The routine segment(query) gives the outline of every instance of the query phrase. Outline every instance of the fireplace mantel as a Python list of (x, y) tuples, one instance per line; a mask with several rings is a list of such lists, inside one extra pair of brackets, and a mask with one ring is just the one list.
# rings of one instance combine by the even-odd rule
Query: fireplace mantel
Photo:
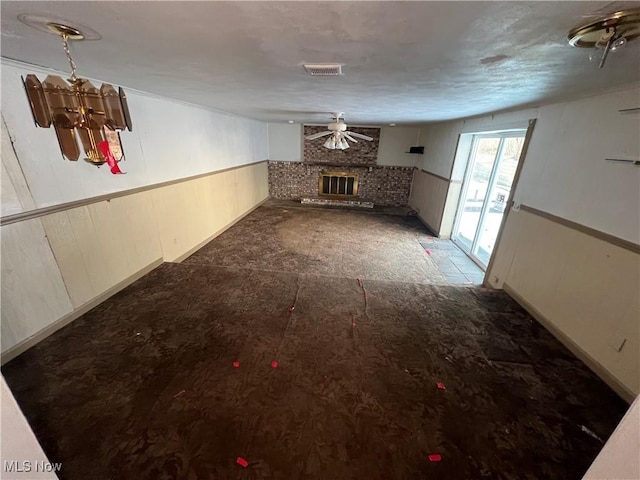
[(359, 168), (375, 168), (380, 166), (374, 165), (362, 163), (363, 164), (350, 163), (348, 164), (336, 162), (335, 163), (323, 162), (308, 162), (300, 162), (304, 165), (313, 166), (324, 166), (334, 168), (356, 167)]
[(392, 169), (413, 170), (417, 168), (412, 166), (401, 166), (366, 164), (342, 163), (336, 162), (332, 163), (326, 162), (310, 162), (305, 161), (301, 162), (292, 162), (307, 166), (321, 166), (331, 168), (338, 168), (342, 169), (347, 168), (388, 169)]

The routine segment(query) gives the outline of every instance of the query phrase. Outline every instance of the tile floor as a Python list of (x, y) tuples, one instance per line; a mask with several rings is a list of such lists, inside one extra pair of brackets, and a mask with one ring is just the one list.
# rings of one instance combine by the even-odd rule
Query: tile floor
[(458, 247), (450, 240), (445, 240), (434, 237), (425, 237), (420, 239), (420, 243), (435, 262), (441, 272), (446, 278), (449, 284), (460, 285), (482, 285), (485, 272), (479, 267)]

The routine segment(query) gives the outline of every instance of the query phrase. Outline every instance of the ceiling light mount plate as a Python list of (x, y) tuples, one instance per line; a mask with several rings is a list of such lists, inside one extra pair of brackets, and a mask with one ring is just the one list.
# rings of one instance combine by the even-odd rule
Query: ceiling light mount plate
[(42, 32), (59, 36), (66, 35), (68, 39), (77, 40), (98, 40), (102, 38), (100, 34), (94, 30), (88, 27), (72, 21), (56, 18), (42, 16), (32, 14), (24, 13), (17, 16), (18, 18), (24, 24)]
[(73, 27), (63, 24), (55, 22), (51, 22), (46, 25), (52, 32), (57, 34), (61, 36), (65, 36), (70, 39), (75, 40), (83, 40), (84, 36), (81, 31)]
[(571, 45), (575, 47), (590, 48), (597, 48), (602, 38), (609, 32), (615, 30), (615, 34), (616, 38), (625, 38), (627, 42), (640, 37), (640, 8), (636, 8), (616, 12), (602, 16), (583, 25), (578, 26), (569, 31), (568, 40)]

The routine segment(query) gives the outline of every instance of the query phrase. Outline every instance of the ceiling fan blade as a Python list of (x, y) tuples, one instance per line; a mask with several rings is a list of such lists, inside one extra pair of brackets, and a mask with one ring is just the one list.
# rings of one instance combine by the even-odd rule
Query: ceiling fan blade
[(358, 141), (350, 135), (349, 134), (348, 132), (344, 132), (344, 137), (351, 141), (355, 143), (358, 143)]
[(305, 138), (309, 140), (313, 140), (329, 135), (333, 133), (332, 131), (326, 130), (328, 131), (312, 134), (305, 137)]
[(368, 141), (372, 141), (373, 139), (374, 138), (365, 135), (350, 131), (349, 131), (344, 132), (344, 133), (352, 136), (358, 138)]

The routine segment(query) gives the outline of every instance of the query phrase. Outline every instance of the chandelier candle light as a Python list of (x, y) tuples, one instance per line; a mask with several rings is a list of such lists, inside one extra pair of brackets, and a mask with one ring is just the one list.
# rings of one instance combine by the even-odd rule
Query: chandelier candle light
[(112, 173), (122, 173), (117, 164), (124, 156), (118, 130), (132, 130), (132, 124), (124, 91), (121, 87), (117, 90), (110, 84), (105, 83), (98, 89), (89, 80), (78, 77), (76, 73), (76, 66), (69, 50), (68, 40), (84, 40), (83, 32), (73, 27), (55, 22), (45, 24), (51, 32), (60, 35), (63, 47), (71, 69), (71, 77), (66, 81), (59, 76), (48, 75), (41, 84), (35, 74), (28, 74), (23, 81), (36, 126), (47, 128), (54, 126), (62, 154), (69, 160), (77, 161), (81, 155), (77, 136), (79, 138), (86, 156), (84, 160), (97, 166), (107, 163)]

